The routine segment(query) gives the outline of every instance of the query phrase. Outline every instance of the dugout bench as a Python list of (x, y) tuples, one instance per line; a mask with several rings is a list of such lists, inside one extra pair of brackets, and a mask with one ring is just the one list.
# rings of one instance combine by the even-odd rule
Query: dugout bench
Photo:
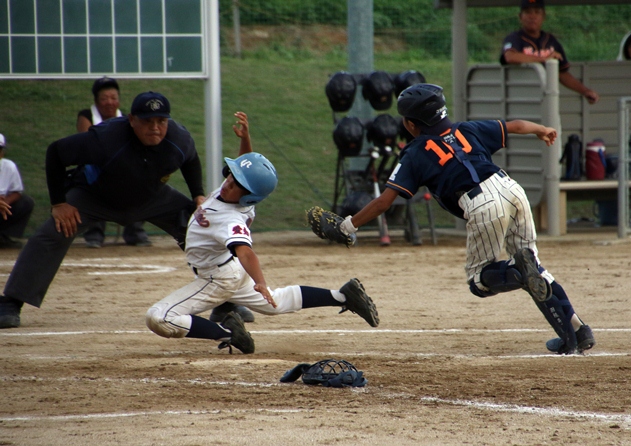
[[(557, 141), (550, 148), (532, 135), (507, 135), (507, 147), (493, 155), (493, 160), (523, 186), (534, 210), (537, 227), (552, 235), (567, 234), (567, 200), (618, 200), (618, 237), (627, 237), (629, 233), (629, 111), (631, 105), (631, 61), (604, 61), (572, 64), (571, 74), (600, 93), (600, 101), (590, 105), (586, 99), (558, 83), (558, 61), (552, 60), (544, 64), (503, 65), (495, 64), (481, 64), (470, 67), (466, 77), (465, 97), (462, 102), (466, 120), (496, 119), (500, 118), (505, 120), (524, 119), (541, 123), (559, 130)], [(604, 140), (608, 154), (619, 155), (618, 180), (562, 181), (561, 149), (570, 134), (578, 134), (583, 144), (600, 137)]]

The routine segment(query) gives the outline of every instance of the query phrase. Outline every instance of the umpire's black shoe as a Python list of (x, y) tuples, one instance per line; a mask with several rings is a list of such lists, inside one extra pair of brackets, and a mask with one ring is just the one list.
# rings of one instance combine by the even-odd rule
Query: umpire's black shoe
[(0, 249), (21, 249), (23, 245), (20, 241), (12, 239), (12, 238), (1, 233), (0, 238)]
[(230, 302), (226, 302), (213, 309), (210, 315), (209, 320), (216, 323), (221, 323), (224, 319), (228, 313), (233, 312), (237, 313), (242, 318), (243, 322), (249, 323), (254, 322), (255, 318), (253, 313), (249, 309), (245, 307), (240, 305), (236, 305)]
[(0, 329), (11, 328), (16, 328), (20, 326), (20, 315), (21, 309), (23, 302), (17, 300), (9, 297), (0, 296)]
[[(577, 345), (576, 352), (580, 354), (587, 350), (591, 349), (595, 344), (595, 340), (591, 328), (587, 325), (582, 325), (576, 332)], [(559, 338), (554, 338), (546, 341), (546, 348), (550, 351), (559, 354), (563, 354), (565, 355), (575, 353), (566, 346), (565, 340)]]
[(533, 251), (527, 248), (524, 248), (515, 253), (514, 257), (515, 261), (515, 265), (521, 274), (523, 283), (523, 287), (536, 301), (541, 302), (545, 301), (551, 297), (551, 287), (539, 272), (536, 260)]
[(219, 349), (228, 348), (231, 355), (233, 346), (245, 354), (249, 354), (254, 353), (255, 349), (254, 341), (250, 334), (246, 329), (242, 318), (236, 312), (229, 312), (220, 324), (224, 328), (230, 330), (231, 336), (229, 340), (221, 342), (219, 345)]
[(379, 324), (379, 319), (376, 307), (371, 298), (367, 295), (363, 286), (358, 279), (354, 278), (345, 284), (339, 291), (346, 296), (346, 301), (340, 313), (349, 310), (352, 312), (357, 314), (367, 321), (372, 327), (377, 327)]

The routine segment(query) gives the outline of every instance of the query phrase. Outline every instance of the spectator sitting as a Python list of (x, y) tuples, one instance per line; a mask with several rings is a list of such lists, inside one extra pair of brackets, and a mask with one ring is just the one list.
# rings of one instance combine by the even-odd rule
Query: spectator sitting
[[(86, 132), (93, 125), (97, 125), (106, 120), (123, 115), (119, 108), (119, 86), (116, 80), (108, 77), (103, 77), (96, 80), (93, 85), (92, 90), (94, 97), (94, 104), (88, 109), (81, 110), (78, 114), (76, 126), (78, 132)], [(123, 238), (127, 245), (136, 246), (150, 246), (151, 242), (148, 237), (143, 227), (143, 221), (131, 223), (125, 226), (123, 230)], [(106, 222), (102, 221), (94, 223), (85, 233), (84, 237), (87, 247), (94, 248), (100, 248), (103, 244), (105, 237), (105, 232)]]
[(598, 93), (590, 89), (572, 75), (569, 71), (570, 65), (566, 57), (562, 46), (553, 35), (542, 30), (542, 26), (545, 18), (544, 0), (522, 0), (519, 18), (521, 25), (521, 29), (508, 35), (503, 42), (502, 53), (500, 57), (500, 64), (542, 63), (550, 59), (559, 59), (559, 80), (561, 84), (585, 97), (591, 105), (599, 100)]
[(4, 158), (6, 147), (6, 138), (0, 133), (0, 201), (4, 202), (11, 206), (10, 213), (6, 219), (0, 219), (0, 248), (21, 248), (23, 243), (11, 237), (22, 238), (34, 206), (34, 202), (31, 197), (23, 193), (24, 188), (20, 174), (16, 164), (12, 161)]

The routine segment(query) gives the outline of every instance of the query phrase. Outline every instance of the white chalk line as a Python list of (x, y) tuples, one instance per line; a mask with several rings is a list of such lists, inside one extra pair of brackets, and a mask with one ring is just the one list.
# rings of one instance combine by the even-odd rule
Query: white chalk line
[[(97, 259), (82, 259), (77, 262), (63, 262), (60, 267), (83, 269), (81, 268), (100, 269), (104, 269), (109, 271), (93, 271), (85, 273), (88, 275), (120, 275), (168, 273), (177, 269), (174, 267), (161, 265), (143, 264), (137, 264), (117, 263), (123, 259), (117, 258), (112, 258), (108, 259), (102, 258)], [(0, 262), (0, 266), (8, 266), (12, 267), (14, 263), (6, 262)], [(94, 263), (95, 261), (104, 262), (114, 262), (112, 263)], [(7, 276), (10, 274), (1, 274), (1, 276)], [(111, 269), (117, 269), (114, 271)]]
[(468, 400), (451, 400), (432, 397), (421, 397), (421, 401), (426, 402), (445, 404), (449, 405), (470, 407), (487, 410), (503, 412), (509, 412), (540, 415), (554, 417), (566, 417), (584, 419), (591, 419), (599, 421), (608, 422), (624, 423), (629, 425), (624, 428), (629, 429), (631, 426), (631, 414), (610, 414), (591, 412), (584, 412), (572, 411), (556, 408), (544, 408), (532, 406), (523, 406), (511, 404), (504, 404), (484, 402)]
[(185, 415), (210, 415), (238, 413), (261, 413), (282, 414), (289, 413), (312, 412), (312, 409), (214, 409), (216, 410), (194, 411), (190, 410), (178, 411), (150, 411), (140, 412), (118, 413), (82, 414), (51, 416), (21, 416), (0, 418), (0, 422), (23, 421), (69, 421), (74, 420), (97, 419), (122, 418), (144, 416), (158, 416), (167, 415), (172, 416)]
[[(271, 330), (250, 330), (250, 334), (263, 335), (277, 335), (306, 334), (374, 334), (379, 335), (392, 333), (395, 334), (450, 334), (473, 333), (503, 333), (507, 332), (516, 333), (528, 333), (549, 332), (549, 329), (540, 329), (517, 328), (513, 329), (362, 329), (358, 330), (344, 329), (313, 329), (309, 330), (303, 329)], [(43, 336), (62, 336), (81, 335), (104, 334), (154, 334), (148, 330), (87, 330), (85, 331), (41, 332), (22, 332), (0, 331), (0, 337)], [(592, 330), (595, 332), (631, 332), (631, 328), (601, 328)]]
[[(498, 412), (507, 412), (548, 417), (565, 417), (579, 419), (587, 419), (609, 423), (623, 423), (625, 429), (631, 428), (631, 414), (614, 414), (567, 410), (553, 407), (549, 408), (511, 404), (494, 403), (472, 400), (448, 399), (427, 396), (419, 398), (422, 403), (435, 403), (456, 406), (460, 406)], [(141, 416), (182, 415), (210, 415), (224, 413), (289, 413), (312, 412), (312, 409), (273, 409), (255, 408), (253, 409), (240, 409), (196, 411), (150, 411), (89, 414), (74, 414), (58, 416), (20, 416), (0, 417), (0, 422), (23, 421), (64, 421), (80, 419), (92, 419), (119, 418)], [(227, 386), (264, 387), (284, 386), (288, 384), (277, 383), (226, 382), (222, 381), (182, 380), (161, 378), (141, 379), (119, 379), (103, 378), (99, 379), (79, 378), (56, 378), (52, 379), (35, 377), (0, 377), (1, 381), (78, 381), (101, 382), (162, 384), (169, 383), (182, 384)], [(365, 392), (367, 389), (359, 389)]]

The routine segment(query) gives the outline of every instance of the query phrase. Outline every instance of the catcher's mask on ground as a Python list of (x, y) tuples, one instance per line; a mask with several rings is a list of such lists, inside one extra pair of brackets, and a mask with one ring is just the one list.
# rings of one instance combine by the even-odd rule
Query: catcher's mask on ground
[(259, 203), (272, 193), (278, 182), (276, 170), (273, 165), (267, 158), (260, 154), (255, 152), (249, 152), (235, 159), (224, 158), (229, 171), (240, 186), (250, 192), (242, 197), (238, 203), (242, 206), (250, 206)]
[(311, 365), (306, 363), (302, 363), (287, 371), (280, 380), (282, 382), (295, 382), (302, 374), (302, 379), (305, 384), (313, 385), (317, 385), (321, 384), (325, 387), (363, 387), (367, 384), (367, 380), (363, 376), (363, 372), (357, 370), (354, 365), (344, 360), (326, 359)]

